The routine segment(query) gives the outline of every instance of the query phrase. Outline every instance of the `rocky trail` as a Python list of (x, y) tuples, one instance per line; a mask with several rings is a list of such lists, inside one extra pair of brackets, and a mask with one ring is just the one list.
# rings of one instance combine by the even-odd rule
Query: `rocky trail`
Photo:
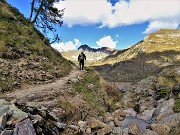
[[(0, 98), (0, 127), (1, 133), (11, 134), (24, 135), (28, 132), (29, 135), (43, 134), (46, 135), (57, 135), (61, 134), (64, 135), (69, 134), (92, 135), (96, 134), (99, 135), (105, 135), (107, 134), (114, 135), (180, 135), (179, 125), (180, 123), (180, 112), (174, 112), (175, 98), (171, 97), (167, 98), (157, 98), (156, 88), (162, 87), (157, 82), (157, 77), (149, 77), (133, 84), (125, 82), (109, 82), (105, 80), (103, 88), (106, 88), (107, 98), (111, 98), (118, 93), (122, 93), (122, 97), (118, 99), (117, 103), (122, 105), (119, 108), (104, 112), (103, 116), (95, 115), (91, 115), (87, 114), (92, 110), (87, 109), (87, 104), (85, 102), (87, 97), (83, 97), (83, 91), (77, 93), (73, 96), (68, 96), (67, 93), (72, 92), (71, 89), (72, 84), (77, 82), (81, 86), (81, 81), (89, 75), (89, 71), (80, 71), (76, 69), (73, 69), (68, 76), (62, 78), (52, 83), (37, 86), (8, 93)], [(93, 99), (97, 98), (101, 91), (96, 89), (94, 84), (90, 83), (88, 86), (88, 91), (94, 91), (97, 97), (92, 97)], [(176, 78), (179, 73), (179, 67), (172, 70), (176, 73)], [(62, 108), (61, 104), (63, 103), (66, 108)], [(28, 130), (23, 127), (29, 127)], [(71, 112), (67, 110), (71, 108)], [(100, 79), (103, 76), (99, 75)], [(101, 100), (99, 97), (98, 102)], [(96, 107), (98, 104), (96, 101)]]
[(80, 78), (82, 77), (85, 72), (86, 71), (80, 71), (74, 68), (68, 75), (54, 82), (46, 84), (34, 86), (30, 86), (29, 88), (18, 90), (8, 93), (1, 97), (7, 99), (16, 99), (17, 101), (26, 102), (34, 101), (39, 102), (43, 102), (52, 100), (63, 94), (68, 91), (69, 88), (71, 88), (71, 84), (74, 80), (74, 82)]

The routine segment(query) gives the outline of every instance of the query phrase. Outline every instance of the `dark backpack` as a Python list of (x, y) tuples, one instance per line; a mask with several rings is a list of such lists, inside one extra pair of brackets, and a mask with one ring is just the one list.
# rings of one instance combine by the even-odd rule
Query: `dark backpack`
[(82, 54), (79, 55), (79, 60), (84, 60), (84, 55)]

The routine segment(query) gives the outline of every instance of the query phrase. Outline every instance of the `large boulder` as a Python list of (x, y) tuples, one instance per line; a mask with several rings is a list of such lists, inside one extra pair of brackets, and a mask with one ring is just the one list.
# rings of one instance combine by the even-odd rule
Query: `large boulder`
[(105, 128), (100, 129), (97, 131), (97, 135), (104, 135), (108, 134), (112, 132), (112, 127), (108, 125), (104, 127)]
[(23, 120), (24, 118), (25, 120), (28, 116), (28, 114), (19, 109), (13, 104), (10, 106), (9, 107), (9, 111), (12, 115), (8, 121), (8, 123), (7, 121), (8, 125), (13, 125)]
[(36, 135), (36, 133), (32, 123), (30, 119), (26, 119), (16, 124), (15, 127), (18, 129), (17, 132), (18, 135)]
[(92, 129), (100, 129), (105, 127), (106, 125), (106, 124), (99, 120), (94, 118), (95, 117), (90, 117), (87, 122), (87, 125)]
[(160, 121), (164, 118), (170, 115), (174, 114), (173, 108), (174, 104), (174, 99), (170, 99), (166, 101), (161, 100), (163, 101), (159, 102), (158, 106), (157, 107), (155, 112), (156, 120), (159, 121)]
[(131, 123), (129, 126), (129, 128), (128, 133), (133, 135), (137, 135), (141, 134), (141, 132), (139, 126), (135, 123)]
[[(165, 117), (159, 121), (158, 120), (158, 124), (165, 124), (171, 128), (179, 128), (180, 124), (180, 113), (176, 113)], [(180, 129), (179, 130), (180, 132)]]
[(152, 124), (151, 127), (153, 131), (154, 131), (159, 135), (168, 135), (170, 131), (170, 129), (167, 125), (163, 124)]

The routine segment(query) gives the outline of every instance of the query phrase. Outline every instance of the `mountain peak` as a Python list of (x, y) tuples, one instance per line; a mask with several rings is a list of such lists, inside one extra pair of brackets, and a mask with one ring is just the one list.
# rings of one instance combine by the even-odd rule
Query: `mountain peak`
[(115, 52), (117, 50), (110, 48), (106, 47), (96, 48), (92, 48), (90, 47), (86, 44), (82, 45), (77, 49), (79, 50), (91, 52), (103, 52), (109, 54), (111, 54)]

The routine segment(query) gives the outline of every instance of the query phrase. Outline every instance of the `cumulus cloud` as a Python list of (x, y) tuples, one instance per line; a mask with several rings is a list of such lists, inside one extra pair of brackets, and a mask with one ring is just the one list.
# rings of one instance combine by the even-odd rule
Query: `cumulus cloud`
[(75, 37), (74, 41), (70, 41), (63, 43), (65, 42), (51, 44), (52, 47), (60, 52), (65, 51), (67, 51), (77, 49), (75, 48), (81, 45), (81, 42), (77, 39)]
[[(65, 0), (55, 4), (55, 7), (61, 9), (65, 8), (64, 21), (64, 23), (71, 27), (74, 25), (78, 25), (99, 24), (99, 28), (107, 27), (111, 28), (128, 25), (144, 23), (145, 22), (150, 22), (150, 23), (147, 29), (150, 29), (147, 31), (152, 31), (151, 28), (154, 29), (153, 27), (150, 27), (153, 23), (157, 21), (162, 22), (167, 22), (171, 23), (171, 22), (175, 23), (180, 24), (180, 0), (132, 0), (128, 1), (124, 0), (121, 0), (113, 5), (109, 1), (105, 0)], [(147, 33), (146, 31), (143, 33)], [(160, 25), (158, 26), (161, 28)], [(169, 27), (169, 25), (166, 26)]]
[(178, 28), (178, 26), (179, 24), (175, 22), (165, 22), (157, 21), (154, 21), (150, 22), (150, 23), (146, 29), (143, 33), (146, 34), (148, 34), (156, 31), (163, 28), (172, 28), (173, 29)]
[(112, 36), (106, 36), (104, 37), (100, 39), (98, 39), (100, 40), (95, 43), (100, 47), (104, 47), (115, 48), (117, 43), (117, 41), (112, 41), (114, 40), (110, 37)]

